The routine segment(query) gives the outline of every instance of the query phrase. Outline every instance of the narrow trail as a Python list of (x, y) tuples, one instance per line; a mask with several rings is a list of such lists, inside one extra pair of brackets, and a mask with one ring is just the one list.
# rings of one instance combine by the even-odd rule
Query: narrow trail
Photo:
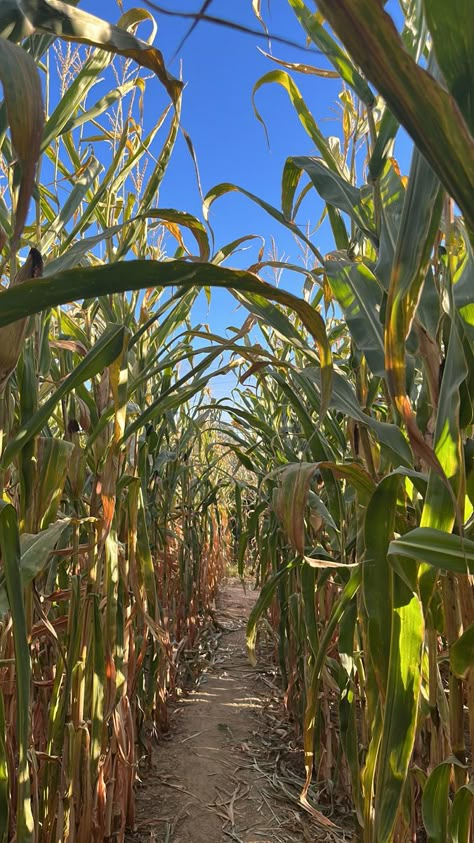
[(257, 595), (251, 591), (245, 592), (240, 584), (226, 586), (218, 599), (217, 619), (223, 630), (213, 663), (201, 676), (198, 687), (179, 702), (172, 719), (172, 732), (169, 740), (162, 740), (154, 751), (151, 770), (142, 775), (142, 783), (137, 792), (136, 832), (130, 839), (135, 843), (219, 843), (232, 840), (238, 843), (303, 843), (311, 841), (338, 841), (351, 839), (322, 829), (298, 806), (298, 792), (301, 779), (295, 778), (294, 769), (302, 767), (302, 752), (292, 748), (290, 730), (283, 720), (279, 692), (274, 682), (275, 672), (268, 658), (254, 668), (249, 664), (245, 648), (245, 625)]

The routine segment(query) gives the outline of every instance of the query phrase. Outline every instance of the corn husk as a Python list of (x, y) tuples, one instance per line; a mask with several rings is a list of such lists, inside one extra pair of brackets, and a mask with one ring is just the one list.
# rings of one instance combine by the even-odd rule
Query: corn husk
[[(10, 376), (15, 369), (21, 352), (27, 328), (28, 318), (26, 318), (0, 328), (0, 395), (2, 395)], [(41, 277), (43, 269), (43, 259), (38, 249), (32, 248), (25, 262), (16, 274), (10, 286), (13, 287), (33, 278)]]

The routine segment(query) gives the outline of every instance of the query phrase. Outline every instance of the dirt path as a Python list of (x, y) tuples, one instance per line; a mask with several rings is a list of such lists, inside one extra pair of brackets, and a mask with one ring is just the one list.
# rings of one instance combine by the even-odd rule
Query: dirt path
[(292, 749), (289, 731), (283, 720), (271, 662), (252, 668), (245, 653), (245, 625), (256, 595), (238, 585), (230, 585), (223, 591), (218, 602), (217, 619), (224, 629), (213, 663), (200, 678), (199, 686), (180, 702), (173, 718), (171, 740), (160, 742), (154, 754), (152, 770), (143, 776), (143, 785), (137, 792), (136, 833), (132, 839), (141, 843), (218, 843), (231, 840), (241, 843), (299, 843), (350, 839), (324, 831), (298, 806), (297, 798), (300, 781), (294, 776), (292, 767), (301, 767), (301, 753)]

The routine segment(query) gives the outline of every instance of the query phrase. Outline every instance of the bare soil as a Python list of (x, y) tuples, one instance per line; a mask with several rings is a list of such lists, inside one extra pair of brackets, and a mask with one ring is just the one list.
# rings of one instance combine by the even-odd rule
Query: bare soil
[(302, 751), (292, 743), (291, 728), (285, 719), (275, 671), (268, 652), (254, 669), (250, 664), (245, 651), (245, 625), (257, 595), (235, 583), (224, 588), (218, 600), (216, 618), (222, 633), (211, 664), (201, 675), (196, 687), (175, 706), (171, 719), (171, 735), (159, 742), (153, 753), (151, 769), (141, 773), (142, 782), (137, 791), (136, 831), (129, 839), (135, 843), (222, 843), (232, 840), (238, 843), (297, 843), (352, 840), (350, 830), (338, 829), (325, 829), (298, 804), (298, 797), (303, 775)]

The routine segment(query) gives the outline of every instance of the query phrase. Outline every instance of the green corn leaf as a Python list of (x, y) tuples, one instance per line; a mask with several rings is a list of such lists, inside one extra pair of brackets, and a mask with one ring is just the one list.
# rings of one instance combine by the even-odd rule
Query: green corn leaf
[(9, 815), (9, 778), (7, 758), (7, 740), (4, 701), (2, 692), (0, 692), (0, 843), (4, 843), (8, 829)]
[(381, 206), (380, 210), (381, 216), (378, 255), (376, 266), (374, 272), (382, 287), (384, 292), (388, 292), (399, 231), (406, 191), (400, 172), (394, 159), (390, 159), (385, 165), (379, 178), (378, 187)]
[(257, 625), (259, 620), (270, 605), (280, 582), (297, 563), (294, 561), (287, 564), (275, 574), (271, 579), (266, 582), (262, 588), (258, 599), (251, 611), (247, 625), (246, 634), (247, 651), (250, 662), (256, 666), (255, 648), (257, 633)]
[(399, 555), (425, 562), (434, 567), (459, 573), (474, 573), (474, 542), (454, 534), (450, 534), (442, 530), (428, 527), (419, 527), (392, 541), (388, 551), (390, 555)]
[(364, 602), (367, 613), (367, 628), (369, 657), (373, 667), (382, 699), (385, 699), (389, 672), (389, 660), (392, 620), (392, 583), (391, 572), (387, 554), (389, 543), (394, 531), (397, 502), (401, 479), (400, 475), (392, 474), (384, 478), (378, 485), (368, 504), (365, 521), (365, 560), (363, 566), (363, 592)]
[(28, 753), (30, 741), (30, 696), (31, 666), (28, 642), (22, 583), (20, 573), (20, 540), (16, 512), (13, 506), (0, 500), (0, 547), (9, 605), (12, 617), (15, 652), (17, 730), (18, 751), (19, 753), (17, 779), (17, 809), (16, 838), (19, 843), (34, 843), (34, 825), (30, 797), (30, 777), (28, 759)]
[[(195, 288), (184, 291), (180, 289), (160, 308), (132, 335), (129, 344), (129, 350), (133, 347), (146, 332), (149, 327), (163, 315), (170, 307), (177, 298), (177, 303), (170, 311), (152, 334), (152, 341), (157, 348), (161, 348), (177, 328), (181, 325), (186, 322), (190, 310), (199, 292), (199, 288)], [(132, 394), (136, 384), (140, 382), (140, 376), (130, 384), (130, 394)], [(149, 367), (145, 367), (145, 373), (150, 371)]]
[(152, 209), (144, 211), (134, 219), (146, 218), (152, 220), (159, 220), (171, 222), (179, 226), (183, 226), (189, 229), (193, 235), (199, 247), (199, 257), (201, 261), (205, 262), (209, 260), (210, 254), (210, 246), (208, 236), (205, 227), (200, 220), (188, 213), (172, 209)]
[[(449, 482), (452, 492), (449, 487), (437, 473), (431, 471), (420, 523), (421, 528), (434, 528), (445, 531), (449, 534), (453, 528), (456, 518), (455, 503), (464, 492), (465, 485), (463, 444), (460, 426), (460, 389), (468, 374), (468, 369), (462, 340), (456, 318), (451, 324), (449, 343), (441, 385), (434, 439), (434, 448), (435, 454)], [(431, 592), (435, 585), (436, 572), (420, 570), (420, 584), (424, 598)]]
[(363, 203), (360, 189), (356, 187), (330, 168), (318, 158), (306, 156), (288, 158), (286, 166), (292, 165), (296, 168), (306, 172), (320, 196), (329, 204), (348, 214), (364, 234), (371, 240), (376, 241), (376, 235), (374, 223), (367, 209)]
[(304, 621), (309, 643), (314, 657), (316, 658), (319, 648), (319, 635), (315, 610), (316, 574), (316, 569), (308, 565), (303, 565), (301, 569), (301, 583), (303, 603)]
[(70, 132), (107, 112), (116, 102), (125, 98), (127, 94), (134, 90), (134, 88), (140, 88), (140, 80), (135, 78), (109, 91), (92, 106), (80, 111), (76, 116), (70, 118), (58, 134), (58, 136)]
[(318, 0), (318, 6), (355, 61), (383, 96), (394, 115), (407, 130), (415, 142), (420, 153), (432, 167), (447, 190), (454, 198), (464, 214), (470, 235), (474, 236), (474, 200), (470, 187), (474, 181), (474, 142), (455, 100), (447, 90), (411, 58), (400, 39), (394, 23), (382, 4), (367, 0), (360, 0), (356, 4), (349, 0), (342, 0), (336, 4), (329, 0)]
[(84, 65), (64, 92), (57, 105), (45, 124), (41, 146), (42, 151), (47, 150), (60, 134), (64, 132), (68, 123), (73, 119), (80, 105), (84, 100), (91, 88), (100, 81), (101, 72), (105, 69), (112, 59), (110, 53), (103, 51), (97, 51)]
[[(20, 539), (20, 545), (21, 553), (20, 566), (21, 580), (24, 587), (45, 570), (51, 557), (53, 551), (65, 531), (70, 528), (71, 518), (57, 520), (46, 529), (36, 534), (23, 533)], [(8, 599), (3, 575), (0, 579), (0, 615), (5, 614), (8, 609)]]
[(341, 741), (350, 771), (351, 777), (353, 799), (358, 821), (361, 827), (364, 823), (363, 816), (363, 802), (361, 782), (360, 757), (358, 730), (358, 723), (357, 700), (353, 680), (355, 669), (354, 649), (358, 610), (357, 602), (354, 598), (341, 619), (339, 630), (338, 649), (342, 670), (339, 682), (341, 693), (339, 700), (339, 710)]
[(29, 440), (40, 432), (46, 423), (58, 402), (72, 390), (100, 372), (117, 358), (122, 351), (125, 329), (121, 326), (115, 326), (106, 330), (102, 336), (70, 375), (64, 381), (48, 400), (44, 402), (33, 416), (18, 430), (16, 434), (9, 442), (3, 454), (0, 466), (5, 469)]
[(422, 800), (422, 811), (424, 827), (427, 834), (428, 843), (448, 843), (447, 829), (449, 796), (449, 786), (451, 771), (451, 762), (447, 761), (438, 765), (430, 774), (424, 788)]
[(385, 372), (383, 329), (380, 319), (380, 309), (382, 301), (382, 291), (376, 278), (367, 266), (361, 262), (351, 262), (345, 254), (334, 252), (326, 259), (325, 268), (332, 291), (342, 309), (355, 344), (365, 356), (373, 374), (383, 377)]
[[(399, 576), (392, 572), (392, 631), (390, 645), (389, 665), (385, 709), (383, 716), (383, 728), (376, 775), (374, 816), (375, 820), (375, 839), (380, 843), (391, 843), (415, 739), (421, 678), (420, 664), (424, 637), (424, 619), (419, 597)], [(410, 572), (412, 581), (417, 578)]]
[[(258, 296), (246, 293), (239, 293), (237, 296), (238, 300), (243, 302), (249, 311), (260, 319), (265, 326), (270, 325), (281, 338), (285, 341), (291, 340), (293, 346), (299, 348), (304, 353), (314, 362), (315, 353), (308, 343), (304, 335), (293, 324), (288, 316), (262, 296)], [(326, 345), (324, 321), (315, 310), (318, 322), (320, 319), (320, 329), (319, 333), (321, 342)]]
[[(123, 436), (123, 442), (140, 429), (157, 417), (162, 416), (167, 412), (184, 404), (204, 389), (212, 378), (225, 374), (235, 367), (235, 362), (211, 371), (207, 371), (203, 377), (193, 377), (200, 369), (206, 369), (206, 364), (203, 363), (193, 369), (166, 390), (142, 412), (138, 415), (136, 419), (128, 424)], [(210, 357), (214, 358), (220, 355), (220, 351), (213, 353)], [(182, 386), (187, 380), (192, 380), (187, 386)], [(94, 433), (94, 439), (97, 434), (97, 429)], [(91, 437), (89, 444), (93, 441)]]
[[(373, 181), (380, 176), (388, 157), (391, 153), (392, 143), (396, 135), (399, 125), (397, 120), (386, 106), (379, 127), (377, 137), (369, 163), (369, 172)], [(426, 27), (421, 2), (415, 1), (404, 6), (405, 23), (401, 36), (409, 53), (418, 61), (423, 52), (426, 39)]]
[(342, 78), (354, 91), (357, 95), (366, 105), (371, 106), (374, 101), (374, 96), (369, 86), (356, 67), (347, 53), (341, 47), (323, 25), (301, 0), (290, 0), (290, 4), (298, 19), (314, 43), (334, 66)]
[[(315, 429), (314, 422), (311, 412), (311, 407), (318, 411), (319, 405), (318, 400), (311, 400), (310, 385), (301, 377), (301, 389), (297, 392), (292, 383), (275, 371), (272, 375), (279, 387), (290, 403), (308, 439), (308, 450), (312, 461), (316, 462), (334, 459), (335, 454), (319, 431)], [(332, 516), (339, 522), (344, 516), (344, 508), (340, 486), (331, 471), (322, 468), (322, 475)], [(292, 378), (298, 383), (298, 374), (294, 373)], [(326, 416), (327, 425), (331, 416)]]
[(63, 252), (57, 257), (49, 261), (45, 268), (44, 277), (53, 275), (75, 267), (79, 265), (83, 262), (86, 255), (93, 250), (95, 246), (121, 232), (123, 229), (124, 224), (117, 224), (119, 225), (109, 227), (100, 233), (91, 237), (83, 238), (75, 243)]
[(39, 527), (43, 530), (54, 522), (61, 499), (74, 447), (73, 443), (56, 437), (38, 437), (37, 446), (37, 473), (38, 477), (35, 492), (36, 516), (39, 521)]
[(298, 88), (288, 73), (280, 70), (275, 70), (266, 74), (257, 81), (254, 86), (252, 96), (254, 111), (257, 118), (263, 125), (266, 131), (265, 124), (255, 104), (255, 95), (260, 88), (267, 84), (279, 84), (286, 90), (295, 109), (299, 117), (301, 124), (317, 148), (327, 166), (342, 176), (339, 164), (336, 160), (332, 152), (328, 143), (320, 131)]
[[(410, 447), (400, 428), (393, 424), (379, 421), (368, 414), (363, 412), (357, 399), (353, 388), (346, 378), (336, 369), (333, 373), (333, 386), (330, 407), (367, 426), (374, 432), (381, 444), (386, 447), (394, 464), (400, 463), (408, 467), (412, 465), (413, 457)], [(313, 368), (306, 368), (303, 372), (303, 376), (313, 379), (319, 384), (319, 371)]]
[(472, 782), (459, 788), (454, 797), (448, 823), (448, 830), (450, 843), (469, 843), (470, 839), (471, 816), (474, 793), (474, 784)]
[[(77, 239), (78, 235), (84, 231), (91, 219), (98, 218), (101, 224), (101, 228), (105, 230), (110, 227), (100, 215), (99, 209), (101, 205), (114, 190), (118, 190), (123, 181), (127, 178), (131, 170), (143, 153), (141, 147), (138, 153), (129, 156), (125, 164), (123, 164), (123, 157), (127, 142), (129, 127), (127, 122), (116, 145), (115, 153), (109, 166), (105, 173), (99, 186), (92, 195), (88, 193), (88, 200), (79, 219), (62, 245), (63, 251), (67, 250)], [(78, 170), (81, 162), (76, 162), (76, 167)]]
[(379, 753), (383, 724), (380, 701), (378, 699), (371, 722), (370, 739), (364, 765), (361, 772), (361, 782), (364, 798), (364, 826), (367, 830), (367, 836), (372, 835), (369, 839), (373, 839), (374, 814), (373, 809), (373, 797), (377, 758)]
[(145, 505), (143, 497), (142, 490), (138, 488), (137, 495), (137, 556), (142, 570), (142, 574), (147, 596), (148, 606), (148, 612), (155, 621), (158, 621), (158, 599), (156, 587), (156, 577), (150, 547), (146, 519)]
[[(111, 107), (118, 99), (122, 99), (129, 92), (141, 83), (136, 78), (132, 79), (110, 91), (95, 104), (78, 115), (76, 110), (85, 100), (88, 93), (94, 85), (101, 82), (100, 73), (113, 60), (110, 52), (98, 50), (84, 65), (68, 87), (63, 93), (58, 104), (46, 123), (42, 144), (42, 149), (46, 151), (56, 138), (96, 118)], [(136, 9), (121, 16), (118, 27), (125, 30), (144, 19), (153, 21), (152, 16), (144, 10)], [(156, 26), (152, 27), (156, 33)]]
[(318, 513), (318, 514), (326, 525), (337, 532), (338, 528), (331, 514), (319, 496), (314, 491), (310, 490), (308, 494), (308, 503), (311, 509)]
[(245, 196), (258, 205), (264, 210), (273, 218), (289, 230), (305, 243), (318, 260), (323, 264), (323, 258), (310, 239), (299, 229), (297, 225), (286, 217), (285, 214), (278, 210), (267, 202), (249, 191), (241, 187), (231, 183), (220, 183), (212, 188), (204, 197), (203, 210), (205, 219), (209, 220), (209, 212), (212, 205), (217, 199), (231, 192), (238, 192)]
[[(171, 124), (161, 150), (157, 157), (153, 171), (147, 181), (138, 209), (139, 214), (145, 215), (155, 201), (159, 187), (164, 176), (174, 148), (180, 127), (181, 105), (181, 98), (176, 104)], [(122, 258), (126, 256), (137, 238), (139, 231), (145, 227), (137, 222), (126, 230), (116, 254), (116, 258)], [(146, 148), (146, 143), (140, 145), (137, 157), (141, 157)], [(199, 243), (203, 241), (203, 231), (198, 234)], [(125, 177), (119, 176), (118, 183), (122, 182)], [(130, 160), (126, 169), (131, 171)], [(203, 252), (207, 254), (208, 243)], [(160, 120), (154, 130), (158, 129), (160, 125)], [(196, 230), (192, 232), (196, 235)]]
[[(406, 392), (405, 341), (415, 314), (429, 266), (431, 253), (439, 225), (443, 196), (438, 178), (419, 151), (415, 148), (412, 159), (409, 182), (405, 197), (390, 281), (386, 312), (385, 354), (388, 387), (395, 404), (405, 423), (413, 449), (432, 468), (421, 521), (421, 527), (434, 527), (451, 531), (455, 518), (456, 499), (462, 484), (461, 457), (461, 440), (459, 426), (460, 388), (467, 375), (466, 362), (455, 320), (452, 319), (446, 366), (448, 370), (441, 386), (436, 424), (434, 454), (423, 438), (417, 426)], [(434, 574), (428, 577), (421, 572), (422, 579), (426, 581), (422, 588), (424, 595), (434, 586)], [(432, 404), (436, 406), (438, 385), (431, 382)], [(439, 73), (434, 60), (430, 59), (429, 68), (436, 77)], [(453, 298), (448, 287), (445, 294), (448, 301)], [(423, 197), (423, 213), (420, 208), (420, 197)]]
[(472, 667), (474, 667), (474, 622), (467, 627), (457, 641), (451, 645), (449, 655), (451, 668), (454, 674), (460, 678), (465, 678)]
[(229, 446), (233, 452), (237, 457), (240, 463), (249, 471), (254, 471), (255, 468), (254, 464), (248, 455), (241, 450), (235, 445), (229, 445)]
[(261, 236), (254, 234), (245, 235), (234, 240), (220, 247), (212, 257), (212, 263), (218, 265), (224, 261), (228, 257), (232, 254), (238, 251), (240, 246), (253, 240), (259, 240), (263, 245)]
[(470, 0), (453, 0), (448, 7), (442, 0), (423, 0), (423, 7), (438, 63), (442, 71), (444, 79), (452, 95), (456, 101), (464, 117), (472, 135), (474, 135), (474, 58), (472, 49), (474, 42), (474, 22)]
[(154, 261), (131, 261), (97, 267), (79, 268), (36, 280), (33, 285), (28, 281), (22, 285), (21, 295), (14, 289), (6, 291), (0, 298), (0, 326), (53, 305), (69, 302), (77, 298), (87, 298), (114, 292), (158, 286), (166, 287), (180, 285), (184, 288), (203, 286), (230, 288), (242, 292), (256, 293), (293, 309), (314, 338), (319, 348), (322, 371), (322, 387), (321, 415), (325, 412), (330, 397), (332, 377), (332, 358), (329, 344), (325, 335), (321, 316), (305, 301), (282, 289), (273, 287), (252, 274), (241, 270), (232, 270), (211, 264), (201, 263), (188, 264), (181, 261), (158, 262)]
[(40, 246), (41, 253), (47, 253), (64, 229), (67, 223), (77, 212), (88, 191), (103, 168), (94, 156), (91, 156), (80, 176), (76, 177), (74, 186), (56, 217), (46, 231), (41, 239)]
[[(190, 214), (172, 209), (151, 209), (146, 212), (135, 216), (119, 224), (107, 228), (99, 234), (86, 238), (82, 238), (56, 258), (48, 262), (43, 275), (49, 277), (66, 270), (78, 266), (81, 262), (97, 245), (105, 240), (110, 239), (124, 231), (126, 227), (136, 222), (144, 222), (148, 220), (167, 220), (190, 229), (198, 245), (200, 255), (209, 258), (209, 242), (205, 228), (199, 220)], [(65, 208), (60, 212), (61, 224), (65, 216)]]
[[(389, 389), (396, 406), (410, 431), (410, 414), (407, 407), (406, 389), (405, 342), (412, 322), (427, 273), (433, 244), (439, 225), (443, 196), (438, 178), (417, 148), (413, 152), (408, 186), (405, 196), (392, 268), (386, 308), (385, 361)], [(412, 438), (415, 444), (422, 438), (414, 431)], [(420, 204), (420, 197), (423, 197), (423, 210)]]
[(454, 300), (462, 319), (467, 334), (472, 342), (474, 320), (472, 291), (474, 283), (474, 249), (467, 236), (462, 220), (457, 220), (458, 230), (464, 247), (461, 253), (461, 259), (452, 277)]
[[(308, 446), (313, 461), (335, 458), (335, 451), (323, 442), (323, 438), (319, 432), (314, 429), (313, 412), (320, 412), (320, 370), (313, 367), (308, 367), (299, 371), (293, 370), (291, 374), (291, 381), (276, 371), (272, 374), (280, 388), (288, 398), (293, 406), (308, 439)], [(343, 452), (346, 446), (346, 439), (332, 414), (327, 414), (325, 420), (326, 435), (333, 437), (338, 444)], [(334, 404), (334, 395), (332, 395), (330, 404)]]
[(391, 153), (393, 142), (396, 136), (400, 124), (387, 107), (383, 115), (368, 167), (370, 175), (372, 180), (379, 178), (385, 166), (388, 157)]
[(92, 672), (91, 729), (90, 762), (91, 776), (94, 787), (97, 779), (99, 761), (102, 750), (104, 727), (104, 691), (106, 683), (106, 672), (104, 642), (99, 608), (98, 595), (92, 595), (92, 627), (93, 631), (92, 640)]

